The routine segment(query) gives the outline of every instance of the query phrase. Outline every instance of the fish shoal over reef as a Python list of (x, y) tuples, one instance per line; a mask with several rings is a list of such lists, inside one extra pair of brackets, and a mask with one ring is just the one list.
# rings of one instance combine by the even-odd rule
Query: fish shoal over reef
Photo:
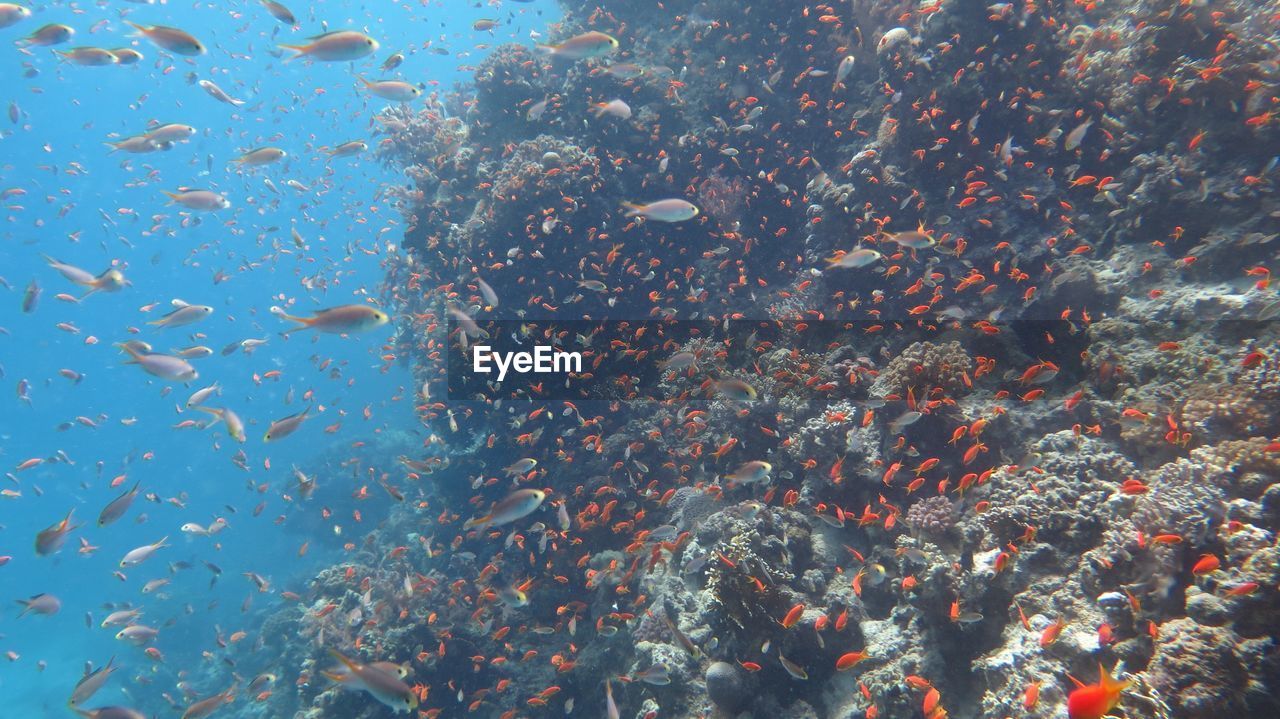
[[(495, 0), (475, 6), (259, 3), (0, 5), (0, 34), (11, 62), (1, 184), (6, 226), (0, 375), (16, 386), (1, 429), (0, 578), (10, 609), (0, 614), (1, 688), (15, 717), (63, 711), (93, 719), (303, 717), (852, 717), (1150, 719), (1280, 715), (1280, 296), (1269, 282), (1280, 235), (1280, 5), (1274, 2), (856, 0), (822, 3)], [(545, 373), (471, 371), (480, 348), (574, 354), (582, 366)]]

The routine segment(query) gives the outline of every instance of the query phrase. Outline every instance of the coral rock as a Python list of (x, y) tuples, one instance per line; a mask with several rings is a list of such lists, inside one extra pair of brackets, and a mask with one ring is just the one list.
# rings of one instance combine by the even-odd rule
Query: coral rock
[(735, 712), (741, 709), (750, 698), (746, 691), (745, 681), (739, 670), (731, 664), (724, 662), (715, 662), (708, 667), (705, 674), (705, 680), (708, 696), (716, 706), (726, 711)]

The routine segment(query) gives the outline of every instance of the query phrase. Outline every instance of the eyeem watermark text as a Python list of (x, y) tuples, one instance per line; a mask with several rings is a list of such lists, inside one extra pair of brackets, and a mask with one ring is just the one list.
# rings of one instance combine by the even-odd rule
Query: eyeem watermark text
[(493, 351), (491, 347), (486, 345), (477, 345), (472, 348), (472, 372), (489, 375), (496, 368), (499, 382), (504, 380), (509, 370), (522, 374), (577, 373), (582, 373), (582, 354), (578, 352), (569, 352), (556, 350), (548, 346), (539, 345), (534, 347), (532, 352), (525, 351), (513, 352)]

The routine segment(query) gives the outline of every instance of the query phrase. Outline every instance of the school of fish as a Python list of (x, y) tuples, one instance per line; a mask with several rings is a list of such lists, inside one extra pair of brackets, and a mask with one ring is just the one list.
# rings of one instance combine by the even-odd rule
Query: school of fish
[[(404, 61), (371, 23), (286, 42), (279, 30), (315, 23), (273, 0), (243, 6), (245, 34), (270, 33), (273, 70), (349, 74), (357, 131), (307, 143), (329, 174), (284, 182), (298, 196), (340, 184), (349, 163), (380, 162), (401, 175), (376, 193), (398, 216), (359, 218), (382, 227), (373, 243), (345, 242), (345, 254), (378, 256), (384, 283), (326, 308), (282, 293), (251, 309), (193, 302), (232, 276), (217, 270), (211, 286), (149, 305), (102, 341), (133, 371), (130, 400), (175, 404), (179, 423), (150, 432), (202, 430), (250, 476), (258, 516), (279, 499), (319, 534), (284, 550), (300, 559), (324, 539), (341, 552), (330, 566), (302, 577), (202, 558), (214, 586), (224, 574), (245, 578), (244, 627), (201, 629), (203, 665), (174, 666), (165, 659), (166, 638), (197, 616), (152, 624), (172, 577), (139, 578), (190, 539), (215, 544), (243, 520), (233, 507), (187, 507), (156, 479), (102, 474), (31, 538), (0, 532), (0, 565), (94, 553), (93, 538), (150, 504), (183, 508), (183, 518), (112, 561), (111, 575), (146, 595), (90, 622), (121, 640), (120, 654), (76, 677), (66, 706), (89, 719), (136, 719), (162, 710), (183, 716), (643, 717), (778, 716), (866, 717), (1199, 717), (1280, 713), (1277, 629), (1280, 624), (1280, 330), (1280, 300), (1270, 282), (1280, 208), (1273, 189), (1280, 156), (1280, 8), (1273, 2), (854, 0), (822, 4), (563, 2), (564, 19), (516, 36), (519, 0), (478, 4), (471, 83), (449, 90), (391, 76)], [(390, 401), (413, 408), (409, 439), (354, 436), (341, 419), (374, 412), (349, 380), (344, 403), (306, 389), (274, 412), (224, 390), (226, 358), (308, 341), (316, 368), (345, 379), (325, 348), (361, 342), (375, 366), (413, 377)], [(153, 216), (154, 232), (205, 220), (272, 237), (271, 255), (309, 257), (322, 240), (255, 227), (251, 208), (289, 195), (265, 176), (256, 197), (155, 179), (155, 207), (101, 214)], [(199, 39), (156, 5), (110, 24), (130, 47), (53, 49), (67, 67), (139, 64), (153, 51), (177, 72), (218, 52), (243, 63), (257, 56)], [(39, 313), (43, 282), (69, 307), (132, 291), (142, 259), (81, 267), (46, 247), (31, 252), (45, 272), (13, 301), (13, 313)], [(466, 374), (469, 353), (479, 344), (553, 347), (582, 354), (584, 371), (503, 380)], [(116, 158), (182, 152), (197, 126), (152, 122), (100, 149)], [(322, 434), (345, 440), (334, 477), (327, 466), (271, 466), (269, 449)], [(277, 167), (294, 153), (286, 130), (249, 132), (226, 173)], [(76, 453), (15, 457), (2, 507), (41, 491), (30, 477), (69, 469)], [(234, 113), (260, 105), (232, 67), (192, 83)], [(20, 53), (67, 43), (81, 29), (47, 24), (15, 39)], [(130, 708), (92, 702), (114, 676), (147, 677)], [(315, 296), (341, 284), (341, 261), (327, 255), (299, 281)], [(18, 598), (21, 622), (58, 615), (62, 600), (48, 593)], [(203, 327), (244, 320), (245, 337), (219, 350), (204, 346)], [(31, 8), (0, 2), (0, 33), (35, 24)], [(256, 387), (292, 369), (255, 370)], [(34, 399), (23, 378), (14, 411)], [(4, 190), (12, 203), (38, 187)]]

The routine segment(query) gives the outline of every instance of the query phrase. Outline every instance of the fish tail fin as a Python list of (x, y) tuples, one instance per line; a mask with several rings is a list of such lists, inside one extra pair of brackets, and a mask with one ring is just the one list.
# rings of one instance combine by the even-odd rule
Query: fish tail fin
[(321, 675), (330, 680), (341, 684), (346, 682), (348, 676), (339, 674), (326, 670), (321, 670)]
[(558, 51), (559, 47), (558, 45), (544, 44), (536, 44), (535, 49), (540, 52), (553, 55)]
[(168, 536), (167, 535), (154, 544), (152, 546), (156, 549), (170, 547), (167, 543)]
[(131, 359), (125, 361), (125, 364), (136, 364), (140, 356), (141, 355), (129, 345), (122, 343), (116, 343), (115, 347), (118, 347), (125, 352), (130, 355)]
[(620, 203), (621, 207), (628, 209), (624, 216), (631, 217), (641, 215), (642, 205), (632, 202), (624, 201)]
[(161, 190), (162, 194), (166, 195), (170, 200), (170, 204), (175, 204), (178, 200), (181, 195), (173, 192)]
[(202, 411), (214, 416), (219, 416), (220, 412), (219, 408), (213, 408), (202, 405), (197, 405), (192, 408), (201, 411)]
[(287, 44), (279, 44), (278, 47), (293, 52), (294, 54), (284, 58), (283, 62), (288, 63), (299, 58), (307, 54), (307, 50), (306, 46)]
[(354, 673), (359, 668), (359, 664), (335, 649), (329, 648), (328, 652), (333, 658), (341, 663)]
[(1118, 695), (1132, 684), (1132, 681), (1127, 679), (1117, 679), (1110, 674), (1100, 662), (1099, 667), (1100, 679), (1099, 683), (1105, 689), (1108, 694)]
[(492, 515), (489, 514), (482, 517), (473, 518), (466, 521), (463, 526), (464, 531), (474, 528), (484, 529)]
[(146, 28), (143, 26), (130, 21), (125, 20), (124, 23), (134, 28), (138, 32), (139, 36), (146, 36)]
[(271, 313), (283, 319), (298, 322), (306, 322), (305, 318), (300, 317), (287, 314), (283, 309), (278, 306), (272, 306), (269, 310)]
[(307, 328), (311, 325), (311, 319), (287, 314), (283, 309), (277, 306), (271, 306), (270, 312), (280, 318), (286, 320), (300, 323), (300, 326), (289, 329), (281, 334), (287, 335), (295, 331)]

